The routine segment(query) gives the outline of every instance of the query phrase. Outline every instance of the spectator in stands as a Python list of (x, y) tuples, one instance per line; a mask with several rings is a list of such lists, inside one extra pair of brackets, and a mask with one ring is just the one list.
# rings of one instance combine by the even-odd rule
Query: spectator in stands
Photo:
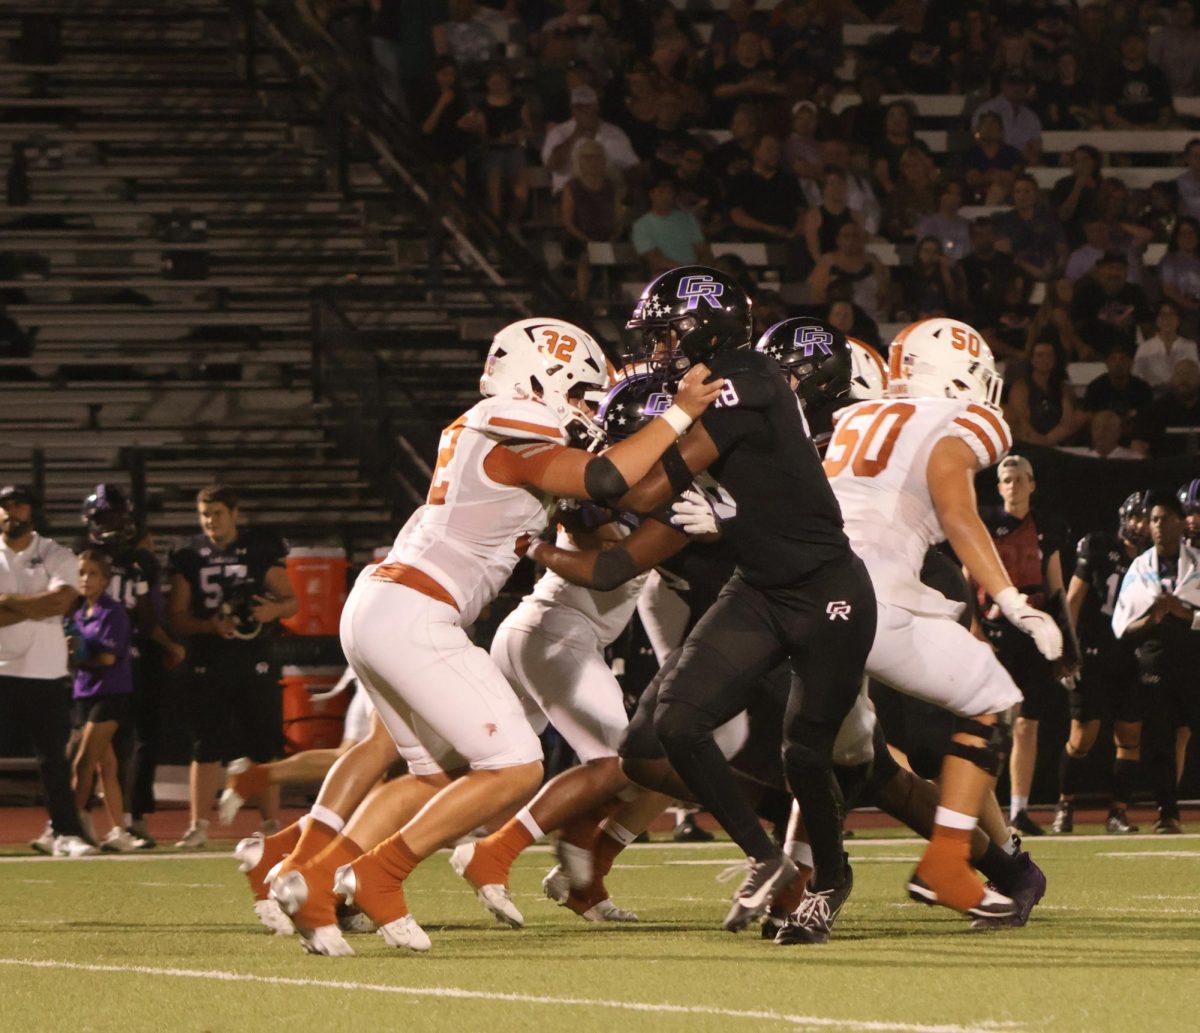
[(1021, 26), (1011, 23), (1002, 22), (998, 29), (996, 52), (992, 62), (992, 69), (995, 74), (994, 79), (1014, 71), (1027, 75), (1032, 75), (1034, 60), (1032, 43)]
[[(873, 235), (878, 230), (881, 220), (881, 209), (868, 177), (853, 167), (850, 146), (842, 139), (829, 139), (821, 143), (821, 158), (825, 169), (836, 169), (842, 173), (846, 184), (846, 204), (861, 220), (869, 235)], [(821, 204), (823, 183), (820, 179), (801, 179), (801, 186), (810, 209)]]
[(1173, 235), (1178, 218), (1179, 200), (1178, 190), (1174, 180), (1160, 180), (1152, 183), (1147, 196), (1136, 216), (1137, 224), (1149, 232), (1148, 242), (1167, 244)]
[(624, 73), (624, 94), (617, 109), (612, 115), (613, 122), (625, 132), (635, 153), (644, 161), (653, 157), (654, 143), (654, 126), (658, 94), (656, 73), (650, 63), (642, 59), (634, 62)]
[(1104, 410), (1092, 414), (1089, 423), (1090, 446), (1081, 446), (1063, 447), (1063, 451), (1091, 458), (1106, 459), (1140, 460), (1146, 458), (1143, 454), (1121, 445), (1122, 420), (1119, 415), (1110, 411)]
[(1159, 395), (1165, 392), (1177, 364), (1186, 360), (1196, 363), (1200, 361), (1196, 341), (1180, 336), (1181, 314), (1178, 305), (1169, 299), (1163, 299), (1157, 306), (1155, 321), (1156, 333), (1138, 346), (1134, 359), (1132, 371), (1133, 375), (1146, 381)]
[(884, 205), (882, 234), (896, 243), (914, 240), (916, 224), (925, 216), (935, 211), (940, 183), (938, 170), (928, 153), (921, 147), (913, 146), (906, 149), (900, 160), (900, 174)]
[(34, 531), (35, 495), (25, 487), (8, 485), (0, 489), (0, 711), (7, 726), (24, 729), (32, 741), (51, 823), (44, 834), (31, 844), (39, 852), (75, 856), (96, 852), (87, 841), (74, 803), (66, 752), (69, 730), (70, 689), (67, 680), (67, 650), (62, 621), (78, 595), (78, 563), (70, 550)]
[(660, 174), (649, 183), (650, 209), (633, 223), (630, 236), (636, 252), (643, 262), (647, 276), (651, 278), (678, 266), (698, 264), (712, 265), (712, 249), (705, 240), (699, 223), (693, 216), (677, 207), (675, 178), (668, 174)]
[(753, 30), (744, 30), (738, 37), (731, 60), (716, 70), (712, 78), (710, 120), (715, 124), (724, 124), (731, 120), (739, 102), (750, 101), (759, 105), (785, 94), (785, 88), (779, 78), (777, 67), (771, 59), (766, 40)]
[(1003, 76), (1001, 93), (980, 105), (972, 115), (972, 126), (977, 127), (981, 116), (992, 111), (1002, 119), (1004, 142), (1020, 152), (1025, 163), (1029, 165), (1040, 164), (1042, 149), (1042, 122), (1028, 103), (1031, 86), (1028, 77), (1021, 69), (1008, 69)]
[(1125, 182), (1115, 176), (1105, 176), (1101, 182), (1098, 195), (1098, 203), (1101, 216), (1108, 222), (1114, 249), (1126, 251), (1130, 264), (1130, 282), (1139, 282), (1141, 278), (1141, 255), (1153, 232), (1137, 222), (1133, 209), (1131, 192)]
[(448, 18), (446, 0), (371, 0), (370, 42), (378, 84), (385, 97), (400, 110), (411, 117), (418, 115), (411, 104), (423, 87), (434, 76), (437, 54), (446, 52), (445, 24)]
[(572, 159), (575, 150), (583, 140), (592, 139), (599, 143), (604, 150), (610, 170), (628, 176), (634, 175), (639, 163), (628, 137), (619, 127), (600, 118), (597, 93), (592, 86), (577, 86), (571, 92), (572, 118), (550, 130), (546, 135), (542, 149), (542, 160), (551, 173), (552, 193), (559, 193), (570, 178), (573, 166)]
[(477, 82), (473, 77), (489, 63), (503, 57), (503, 48), (500, 41), (503, 30), (501, 26), (502, 19), (498, 12), (482, 8), (473, 0), (448, 0), (448, 20), (444, 28), (447, 49), (449, 54), (463, 71), (465, 77)]
[(1184, 515), (1178, 499), (1170, 491), (1154, 491), (1147, 500), (1152, 548), (1136, 559), (1122, 582), (1113, 617), (1114, 632), (1121, 639), (1135, 644), (1141, 685), (1145, 701), (1141, 756), (1160, 810), (1155, 832), (1175, 835), (1182, 831), (1179, 823), (1178, 786), (1180, 770), (1177, 748), (1183, 730), (1200, 728), (1200, 695), (1195, 690), (1195, 675), (1200, 659), (1200, 553), (1183, 541)]
[(708, 156), (708, 166), (727, 192), (738, 175), (749, 170), (754, 162), (754, 151), (759, 139), (759, 119), (753, 104), (739, 104), (729, 123), (730, 139), (717, 146)]
[(1122, 419), (1120, 442), (1129, 446), (1142, 455), (1148, 455), (1152, 429), (1153, 392), (1148, 382), (1132, 374), (1134, 348), (1124, 341), (1115, 341), (1105, 356), (1106, 371), (1088, 383), (1082, 402), (1084, 409), (1091, 414), (1110, 409)]
[(1181, 215), (1186, 215), (1200, 220), (1200, 138), (1193, 138), (1185, 145), (1184, 158), (1187, 170), (1175, 179), (1180, 201), (1179, 211)]
[[(1124, 252), (1127, 264), (1127, 279), (1132, 283), (1140, 283), (1142, 270), (1140, 251), (1150, 234), (1144, 227), (1133, 225), (1123, 221), (1115, 225), (1106, 220), (1103, 214), (1098, 212), (1084, 222), (1084, 242), (1070, 254), (1066, 267), (1066, 276), (1072, 283), (1076, 283), (1092, 270), (1101, 257), (1111, 251)], [(1138, 231), (1136, 236), (1130, 230)]]
[(884, 92), (884, 83), (879, 75), (868, 69), (857, 76), (856, 87), (860, 102), (843, 109), (840, 118), (840, 135), (849, 142), (870, 147), (884, 135), (887, 108), (880, 102)]
[(1051, 278), (1064, 268), (1067, 256), (1067, 244), (1062, 228), (1051, 212), (1040, 204), (1040, 193), (1035, 178), (1023, 173), (1013, 181), (1013, 208), (996, 218), (997, 248), (1011, 254), (1017, 266), (1035, 280), (1044, 281)]
[(560, 195), (560, 219), (564, 231), (563, 246), (564, 257), (575, 264), (575, 299), (586, 304), (590, 296), (591, 270), (587, 247), (589, 242), (611, 242), (616, 240), (623, 228), (621, 193), (618, 182), (609, 172), (605, 151), (597, 140), (582, 140), (574, 154), (575, 171)]
[(1194, 431), (1200, 427), (1200, 364), (1190, 360), (1184, 360), (1177, 364), (1172, 374), (1167, 391), (1156, 405), (1153, 416), (1161, 433), (1161, 444), (1155, 451), (1164, 456), (1179, 455), (1188, 450), (1187, 437), (1181, 433), (1168, 433), (1172, 430), (1190, 429)]
[(1049, 82), (1039, 87), (1039, 93), (1042, 98), (1042, 121), (1047, 129), (1058, 131), (1074, 131), (1090, 129), (1100, 119), (1094, 86), (1081, 80), (1080, 64), (1076, 53), (1070, 50), (1061, 50), (1055, 58), (1055, 77)]
[(765, 39), (770, 25), (770, 16), (762, 11), (755, 10), (755, 0), (729, 0), (728, 7), (715, 18), (710, 39), (710, 47), (715, 59), (723, 62), (729, 59), (736, 49), (737, 40), (744, 31), (751, 31)]
[(798, 183), (793, 175), (781, 166), (782, 151), (779, 137), (765, 133), (759, 139), (754, 149), (752, 166), (734, 179), (729, 191), (730, 220), (743, 240), (762, 242), (802, 242), (804, 229), (804, 199)]
[(878, 325), (867, 313), (854, 304), (852, 300), (853, 285), (844, 279), (832, 282), (827, 292), (828, 305), (818, 311), (819, 316), (844, 333), (870, 346), (886, 359), (887, 350), (880, 337)]
[(1011, 383), (1004, 413), (1016, 441), (1047, 446), (1060, 445), (1073, 437), (1086, 417), (1076, 409), (1073, 390), (1068, 377), (1065, 355), (1060, 345), (1052, 339), (1032, 340), (1025, 352), (1024, 373)]
[(988, 327), (994, 327), (1008, 283), (1015, 274), (1016, 268), (1012, 256), (996, 249), (996, 231), (993, 221), (982, 216), (975, 219), (971, 228), (971, 252), (959, 262), (966, 284), (968, 305), (978, 328), (986, 333)]
[(989, 85), (989, 69), (995, 50), (995, 44), (990, 34), (990, 24), (985, 9), (975, 4), (964, 11), (960, 20), (961, 32), (957, 38), (951, 37), (947, 38), (948, 61), (952, 80), (952, 92), (961, 94), (978, 93), (987, 89)]
[(1169, 24), (1152, 35), (1148, 45), (1148, 60), (1163, 71), (1173, 94), (1181, 96), (1195, 96), (1200, 86), (1200, 29), (1196, 24), (1196, 12), (1194, 0), (1177, 0), (1171, 6)]
[(1084, 223), (1100, 214), (1099, 200), (1101, 156), (1097, 149), (1089, 145), (1081, 145), (1072, 152), (1072, 173), (1055, 182), (1050, 192), (1050, 205), (1072, 245), (1078, 246), (1084, 239)]
[(759, 289), (753, 298), (752, 327), (753, 338), (756, 340), (772, 326), (776, 323), (788, 318), (789, 314), (788, 308), (777, 291), (769, 290), (763, 290)]
[(985, 330), (985, 337), (994, 347), (994, 353), (1003, 359), (1019, 358), (1023, 353), (1029, 339), (1030, 331), (1037, 314), (1037, 308), (1031, 301), (1032, 281), (1021, 269), (1016, 269), (1008, 280), (993, 322)]
[(1058, 341), (1068, 362), (1074, 361), (1080, 353), (1081, 343), (1071, 316), (1071, 308), (1074, 296), (1074, 285), (1070, 279), (1064, 276), (1047, 283), (1043, 299), (1028, 329), (1027, 342), (1048, 339)]
[(871, 142), (870, 159), (871, 170), (882, 195), (890, 194), (899, 178), (901, 157), (908, 148), (918, 144), (912, 126), (915, 114), (910, 102), (898, 100), (890, 103), (886, 108), (883, 134)]
[(1121, 62), (1108, 74), (1101, 94), (1102, 112), (1105, 125), (1111, 129), (1141, 129), (1164, 128), (1170, 125), (1174, 117), (1171, 88), (1163, 71), (1146, 60), (1146, 41), (1144, 33), (1139, 28), (1129, 28), (1122, 34), (1120, 46)]
[(1019, 150), (1003, 142), (1003, 127), (999, 114), (987, 112), (980, 117), (975, 132), (975, 143), (963, 154), (962, 165), (964, 178), (971, 193), (971, 202), (976, 204), (997, 205), (1005, 203), (1009, 198), (1015, 178), (1024, 168), (1024, 162)]
[(775, 59), (784, 68), (792, 72), (802, 70), (824, 80), (832, 79), (842, 61), (843, 51), (840, 17), (832, 11), (830, 4), (791, 3), (777, 5), (772, 15), (772, 27), (768, 36)]
[(1025, 13), (1024, 33), (1030, 43), (1035, 67), (1042, 69), (1069, 43), (1074, 33), (1074, 28), (1062, 7), (1042, 2), (1032, 6)]
[(1182, 318), (1181, 330), (1185, 336), (1195, 339), (1200, 331), (1200, 221), (1189, 215), (1182, 215), (1178, 220), (1164, 256), (1157, 267), (1164, 297), (1175, 302), (1180, 310)]
[(435, 64), (434, 89), (426, 91), (424, 97), (415, 99), (414, 104), (422, 132), (437, 159), (448, 167), (456, 178), (459, 189), (466, 180), (468, 156), (476, 145), (485, 124), (481, 112), (470, 107), (466, 93), (459, 83), (457, 66), (453, 58), (441, 57)]
[(936, 237), (926, 236), (917, 243), (912, 264), (899, 270), (897, 277), (897, 294), (895, 316), (897, 320), (908, 322), (940, 316), (954, 316), (961, 311), (965, 295), (961, 273), (943, 252), (940, 244)]
[(835, 250), (837, 234), (841, 227), (852, 220), (863, 225), (862, 215), (851, 210), (847, 202), (847, 186), (845, 174), (837, 168), (828, 167), (822, 176), (822, 191), (819, 203), (808, 210), (805, 217), (805, 239), (809, 254), (815, 262), (824, 255)]
[(695, 142), (684, 126), (685, 114), (683, 97), (679, 91), (671, 86), (660, 91), (656, 98), (654, 123), (651, 128), (651, 160), (673, 166), (677, 164), (684, 148)]
[(1139, 328), (1145, 337), (1152, 331), (1153, 315), (1141, 286), (1128, 282), (1128, 260), (1123, 252), (1109, 250), (1093, 267), (1090, 272), (1077, 282), (1072, 309), (1072, 315), (1084, 344), (1082, 358), (1091, 358), (1089, 351), (1105, 355), (1111, 341), (1124, 342), (1132, 356)]
[(971, 248), (971, 226), (967, 219), (959, 214), (964, 198), (964, 186), (960, 180), (946, 180), (941, 183), (937, 193), (937, 209), (934, 213), (921, 217), (915, 228), (915, 237), (920, 238), (932, 237), (937, 240), (944, 255), (952, 262), (956, 263), (969, 253)]
[(1104, 91), (1108, 77), (1114, 74), (1114, 68), (1119, 58), (1121, 35), (1108, 4), (1093, 3), (1081, 8), (1077, 17), (1078, 40), (1074, 48), (1079, 60), (1079, 78), (1095, 97)]
[(705, 165), (705, 152), (703, 146), (693, 139), (688, 142), (681, 150), (678, 161), (674, 168), (677, 188), (677, 203), (679, 207), (693, 215), (700, 224), (707, 239), (712, 239), (722, 232), (727, 224), (724, 191), (720, 181)]
[(866, 250), (866, 233), (856, 222), (849, 222), (840, 228), (837, 235), (836, 248), (818, 261), (809, 279), (809, 301), (814, 304), (822, 304), (830, 300), (829, 291), (834, 283), (843, 282), (850, 285), (850, 299), (875, 322), (879, 322), (888, 308), (890, 279), (887, 268), (873, 255)]
[(894, 92), (945, 93), (949, 85), (949, 68), (946, 54), (940, 39), (939, 27), (927, 25), (925, 4), (920, 0), (900, 0), (895, 9), (898, 15), (898, 27), (868, 48), (869, 54), (877, 63), (885, 80)]
[(817, 105), (810, 100), (801, 100), (796, 102), (792, 109), (791, 131), (784, 141), (785, 163), (798, 179), (814, 178), (821, 173), (821, 149), (816, 137), (818, 114)]
[(484, 145), (483, 166), (489, 211), (498, 222), (521, 223), (528, 196), (528, 181), (524, 147), (530, 128), (528, 107), (524, 99), (514, 94), (511, 74), (504, 66), (494, 66), (488, 71), (485, 82), (486, 89), (481, 106), (484, 124)]
[(582, 61), (599, 77), (606, 78), (610, 66), (616, 62), (618, 55), (614, 43), (611, 39), (609, 25), (604, 15), (592, 10), (592, 0), (565, 0), (563, 12), (548, 19), (542, 26), (542, 37), (566, 36), (571, 40), (576, 59)]

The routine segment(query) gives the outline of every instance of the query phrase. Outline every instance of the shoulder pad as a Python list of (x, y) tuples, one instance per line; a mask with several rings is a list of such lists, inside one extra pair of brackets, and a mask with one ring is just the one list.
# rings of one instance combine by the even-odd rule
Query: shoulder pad
[(948, 413), (948, 431), (951, 436), (957, 436), (966, 442), (975, 454), (981, 469), (992, 466), (1007, 454), (1012, 444), (1012, 435), (1007, 423), (1000, 414), (989, 408), (973, 402), (962, 402)]
[(508, 440), (545, 441), (563, 445), (569, 444), (567, 433), (553, 412), (542, 402), (535, 399), (488, 398), (475, 405), (465, 416), (466, 426), (470, 429), (483, 433), (497, 441)]
[(726, 408), (737, 407), (745, 409), (766, 408), (771, 402), (782, 379), (777, 363), (769, 357), (756, 352), (739, 350), (714, 357), (709, 364), (713, 374), (724, 378), (726, 383), (713, 408)]

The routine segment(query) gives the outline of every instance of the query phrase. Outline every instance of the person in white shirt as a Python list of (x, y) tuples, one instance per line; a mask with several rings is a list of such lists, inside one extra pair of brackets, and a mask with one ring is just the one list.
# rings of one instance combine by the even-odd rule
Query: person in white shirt
[(1000, 94), (978, 106), (972, 116), (972, 129), (977, 128), (979, 120), (985, 112), (995, 112), (1001, 119), (1004, 131), (1004, 142), (1020, 151), (1027, 164), (1039, 164), (1042, 151), (1042, 124), (1040, 119), (1027, 103), (1030, 89), (1028, 79), (1022, 70), (1013, 67), (1005, 74)]
[(1165, 393), (1177, 364), (1182, 361), (1200, 362), (1196, 342), (1180, 336), (1179, 332), (1182, 316), (1179, 308), (1172, 300), (1164, 299), (1158, 306), (1155, 324), (1157, 332), (1154, 337), (1144, 341), (1138, 346), (1133, 363), (1133, 373), (1150, 383), (1156, 394)]
[(572, 118), (550, 130), (546, 135), (541, 154), (543, 163), (550, 170), (552, 193), (558, 194), (570, 178), (573, 166), (572, 159), (576, 147), (583, 139), (595, 139), (604, 149), (609, 165), (624, 174), (629, 172), (640, 163), (626, 134), (619, 127), (600, 118), (597, 92), (590, 86), (576, 86), (571, 92)]
[(34, 493), (28, 488), (10, 485), (0, 488), (0, 713), (5, 721), (26, 728), (34, 744), (51, 823), (47, 833), (31, 844), (39, 852), (70, 856), (97, 852), (87, 841), (74, 804), (70, 772), (65, 752), (70, 729), (67, 640), (61, 623), (78, 594), (78, 563), (71, 550), (39, 535), (33, 528)]
[(1145, 458), (1142, 454), (1119, 444), (1122, 430), (1122, 420), (1118, 414), (1110, 410), (1103, 410), (1092, 414), (1090, 425), (1091, 447), (1061, 447), (1062, 451), (1093, 458), (1104, 459), (1123, 459), (1136, 460)]

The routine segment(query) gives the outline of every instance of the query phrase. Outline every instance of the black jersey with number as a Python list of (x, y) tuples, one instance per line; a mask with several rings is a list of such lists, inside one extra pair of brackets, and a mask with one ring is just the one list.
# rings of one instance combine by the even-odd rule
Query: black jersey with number
[(267, 572), (273, 567), (283, 565), (288, 549), (286, 541), (273, 532), (263, 528), (242, 528), (234, 541), (226, 549), (216, 545), (206, 535), (197, 535), (170, 555), (170, 570), (185, 578), (191, 590), (191, 614), (198, 619), (213, 616), (225, 601), (264, 592)]
[(139, 611), (145, 601), (150, 601), (154, 615), (158, 614), (161, 601), (161, 566), (154, 554), (148, 550), (126, 545), (120, 546), (97, 543), (86, 537), (76, 540), (74, 552), (80, 553), (88, 549), (97, 549), (108, 557), (111, 565), (112, 575), (106, 590), (108, 595), (124, 607), (132, 625), (140, 635), (149, 631), (141, 617), (145, 610)]
[(839, 508), (816, 451), (798, 401), (772, 358), (747, 349), (718, 354), (708, 363), (713, 374), (727, 381), (719, 398), (699, 419), (720, 453), (708, 471), (736, 504), (736, 514), (721, 527), (744, 581), (756, 587), (768, 589), (798, 582), (829, 561), (851, 555)]
[(1117, 535), (1106, 532), (1092, 532), (1079, 541), (1074, 576), (1087, 583), (1088, 591), (1082, 607), (1077, 632), (1084, 649), (1105, 647), (1115, 642), (1111, 624), (1113, 612), (1123, 579), (1132, 562), (1121, 539)]

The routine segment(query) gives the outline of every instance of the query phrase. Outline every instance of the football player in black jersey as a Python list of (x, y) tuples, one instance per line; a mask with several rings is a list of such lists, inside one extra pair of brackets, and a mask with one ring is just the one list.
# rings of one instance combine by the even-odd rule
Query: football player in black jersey
[[(222, 782), (222, 763), (244, 755), (259, 763), (277, 759), (282, 753), (281, 690), (270, 644), (276, 621), (297, 613), (298, 605), (284, 566), (288, 544), (266, 528), (238, 527), (238, 495), (226, 485), (211, 485), (199, 491), (196, 504), (202, 532), (171, 554), (169, 616), (172, 631), (187, 638), (190, 657), (187, 702), (192, 733), (193, 753), (190, 776), (191, 826), (177, 847), (188, 849), (202, 848), (207, 839), (208, 816)], [(272, 790), (259, 799), (264, 821), (275, 820), (279, 791)]]
[[(745, 709), (759, 678), (781, 661), (790, 659), (795, 680), (785, 717), (783, 756), (789, 785), (805, 814), (814, 856), (813, 890), (834, 915), (850, 890), (850, 879), (842, 848), (842, 798), (832, 774), (832, 747), (839, 728), (856, 700), (875, 629), (875, 596), (865, 568), (849, 548), (839, 512), (798, 402), (772, 357), (752, 351), (750, 303), (741, 287), (716, 270), (691, 265), (662, 274), (647, 286), (627, 327), (643, 332), (652, 358), (674, 378), (701, 361), (726, 381), (720, 398), (647, 477), (616, 502), (621, 508), (652, 514), (706, 470), (717, 480), (733, 514), (724, 526), (725, 539), (737, 562), (736, 572), (686, 640), (674, 669), (665, 676), (653, 724), (675, 770), (753, 862), (724, 924), (736, 932), (764, 913), (775, 895), (798, 877), (795, 866), (769, 838), (745, 799), (713, 736), (714, 729)], [(639, 562), (623, 545), (598, 554), (595, 582), (623, 581)]]
[(1116, 753), (1112, 775), (1112, 803), (1106, 822), (1107, 833), (1131, 833), (1139, 830), (1128, 821), (1126, 809), (1132, 795), (1140, 755), (1142, 714), (1134, 646), (1116, 639), (1112, 629), (1112, 615), (1123, 578), (1133, 560), (1150, 546), (1144, 491), (1130, 494), (1118, 509), (1118, 533), (1092, 532), (1078, 542), (1076, 566), (1067, 590), (1068, 607), (1079, 636), (1082, 655), (1081, 670), (1068, 691), (1071, 719), (1069, 738), (1064, 748), (1059, 767), (1060, 799), (1051, 830), (1059, 835), (1073, 832), (1073, 803), (1083, 766), (1098, 737), (1102, 715), (1111, 712)]
[(1193, 479), (1179, 488), (1177, 496), (1185, 515), (1185, 523), (1184, 536), (1186, 541), (1194, 547), (1200, 547), (1200, 479)]
[(164, 609), (159, 561), (145, 543), (146, 536), (129, 497), (118, 485), (100, 483), (84, 501), (81, 516), (85, 531), (75, 550), (100, 549), (108, 556), (113, 571), (106, 592), (125, 607), (135, 633), (132, 668), (134, 689), (132, 725), (122, 725), (114, 741), (120, 772), (119, 776), (129, 810), (124, 823), (142, 850), (156, 845), (146, 825), (145, 816), (156, 811), (153, 787), (163, 720), (164, 672), (177, 666), (183, 660), (185, 649), (169, 636), (161, 620)]

